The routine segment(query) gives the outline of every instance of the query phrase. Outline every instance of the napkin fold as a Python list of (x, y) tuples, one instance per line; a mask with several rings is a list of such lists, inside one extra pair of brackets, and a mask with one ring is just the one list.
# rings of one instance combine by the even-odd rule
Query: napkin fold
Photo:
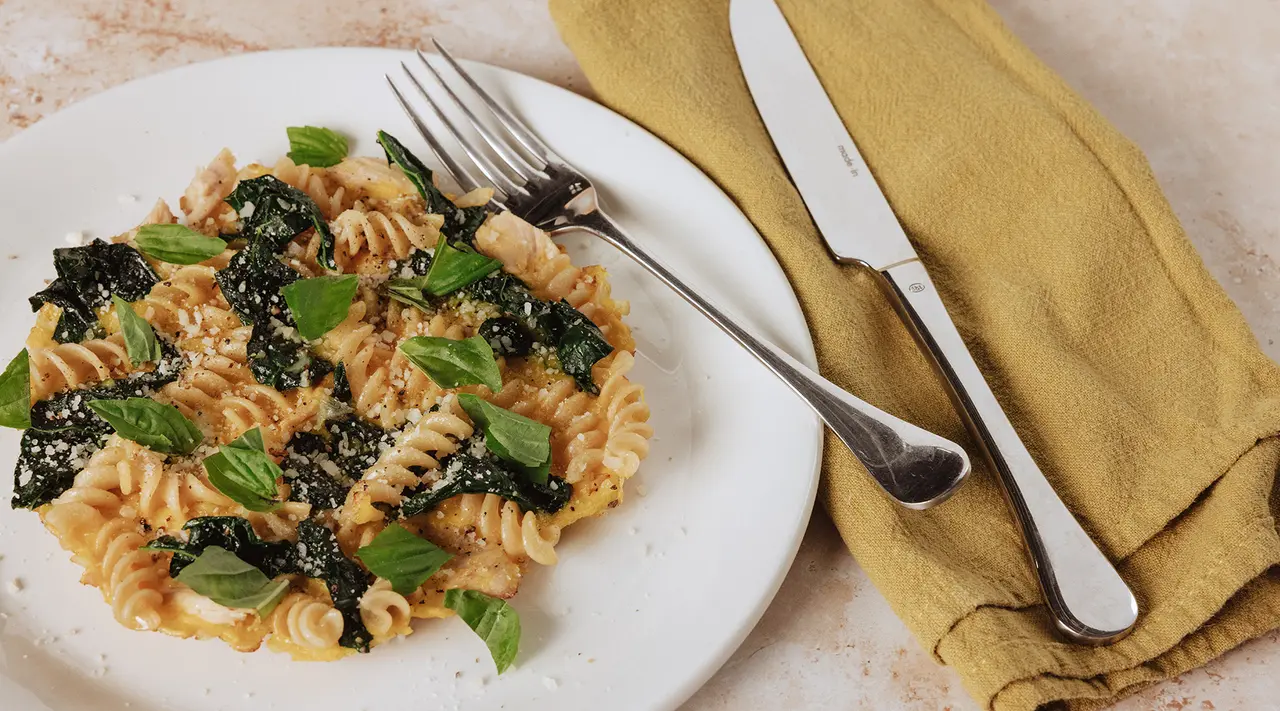
[[(1007, 31), (993, 10), (978, 0), (782, 0), (783, 10), (847, 126), (934, 279), (943, 299), (1005, 410), (1054, 487), (1133, 588), (1143, 611), (1134, 634), (1110, 647), (1090, 648), (1065, 643), (1054, 633), (994, 475), (978, 462), (967, 486), (948, 503), (922, 513), (891, 504), (836, 438), (827, 437), (821, 497), (849, 548), (923, 646), (958, 670), (971, 694), (988, 709), (1031, 709), (1060, 700), (1073, 709), (1099, 708), (1150, 682), (1182, 673), (1280, 625), (1280, 545), (1272, 499), (1280, 453), (1280, 369), (1262, 354), (1241, 315), (1203, 266), (1157, 186), (1141, 153)], [(675, 146), (720, 184), (757, 226), (788, 275), (805, 310), (825, 377), (883, 408), (964, 444), (968, 438), (932, 373), (868, 275), (831, 261), (751, 102), (731, 43), (725, 1), (551, 0), (552, 13), (601, 100)]]

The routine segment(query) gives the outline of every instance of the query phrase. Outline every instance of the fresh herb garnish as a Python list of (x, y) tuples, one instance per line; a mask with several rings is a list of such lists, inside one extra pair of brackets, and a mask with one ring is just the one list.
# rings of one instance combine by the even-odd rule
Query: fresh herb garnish
[(546, 484), (551, 456), (550, 439), (551, 427), (492, 404), (474, 395), (460, 392), (457, 396), (459, 403), (475, 423), (483, 429), (487, 449), (500, 458), (510, 463), (518, 465), (537, 483)]
[(272, 253), (278, 251), (308, 228), (314, 228), (320, 239), (319, 262), (330, 269), (338, 268), (333, 258), (334, 238), (319, 208), (306, 193), (270, 175), (265, 175), (254, 179), (240, 181), (226, 200), (242, 218), (241, 236), (267, 245)]
[(419, 277), (411, 281), (421, 282), (421, 288), (427, 293), (434, 296), (444, 296), (470, 284), (501, 268), (501, 262), (481, 254), (466, 246), (454, 247), (442, 234), (434, 251), (432, 261), (425, 277)]
[(379, 131), (377, 141), (383, 147), (389, 163), (399, 166), (425, 200), (428, 212), (443, 215), (444, 223), (441, 232), (451, 242), (468, 245), (473, 241), (475, 232), (488, 216), (483, 207), (459, 208), (434, 185), (432, 171), (394, 137), (384, 131)]
[(68, 428), (56, 430), (43, 430), (31, 428), (24, 431), (20, 445), (20, 455), (15, 466), (14, 493), (11, 503), (13, 508), (35, 509), (52, 501), (72, 486), (75, 478), (92, 454), (102, 447), (109, 434), (107, 430), (86, 428)]
[(316, 167), (329, 167), (342, 161), (348, 155), (348, 142), (344, 136), (328, 128), (308, 126), (287, 127), (286, 130), (290, 144), (290, 150), (287, 155), (296, 164), (304, 164)]
[(149, 361), (158, 361), (162, 356), (161, 347), (150, 324), (136, 312), (132, 306), (117, 295), (113, 295), (112, 300), (115, 307), (121, 331), (131, 363), (135, 367)]
[(268, 615), (288, 591), (289, 580), (272, 581), (262, 571), (223, 548), (211, 545), (181, 571), (176, 580), (216, 603), (231, 608), (252, 609), (261, 617)]
[(350, 304), (356, 293), (359, 283), (359, 276), (353, 275), (325, 276), (298, 280), (284, 287), (283, 294), (302, 337), (307, 340), (316, 340), (339, 324), (347, 317)]
[(463, 385), (480, 384), (497, 393), (502, 387), (501, 375), (492, 349), (484, 338), (476, 336), (460, 340), (427, 336), (416, 336), (403, 341), (398, 348), (412, 364), (424, 372), (441, 388), (455, 388)]
[(138, 251), (126, 244), (110, 244), (98, 239), (87, 246), (53, 249), (57, 277), (43, 290), (28, 299), (34, 312), (45, 303), (52, 303), (61, 308), (62, 313), (54, 332), (54, 338), (61, 343), (79, 342), (97, 323), (96, 309), (109, 301), (112, 294), (118, 294), (127, 301), (135, 301), (145, 296), (159, 279), (145, 259)]
[(182, 414), (176, 407), (147, 398), (134, 397), (123, 400), (90, 400), (87, 405), (122, 437), (163, 453), (190, 454), (203, 439), (199, 428)]
[(484, 641), (492, 656), (498, 674), (505, 672), (511, 665), (518, 653), (521, 631), (518, 613), (504, 600), (473, 590), (451, 589), (445, 592), (444, 605), (451, 609)]
[(150, 257), (168, 263), (183, 265), (197, 264), (220, 254), (226, 249), (226, 241), (216, 237), (208, 237), (184, 225), (172, 224), (150, 224), (139, 227), (134, 242), (138, 250)]
[(31, 423), (30, 409), (31, 405), (29, 358), (28, 350), (24, 348), (13, 358), (0, 376), (0, 426), (22, 429), (30, 427)]
[(173, 536), (160, 536), (144, 546), (144, 550), (173, 552), (168, 573), (176, 579), (183, 569), (210, 547), (215, 546), (228, 550), (244, 561), (259, 569), (269, 578), (274, 578), (282, 574), (297, 572), (296, 552), (293, 544), (286, 541), (276, 542), (264, 542), (255, 532), (248, 520), (233, 516), (210, 516), (196, 518), (187, 522), (182, 528), (186, 541)]
[(280, 505), (276, 498), (278, 494), (277, 481), (282, 475), (281, 469), (266, 452), (260, 429), (255, 427), (231, 443), (220, 448), (219, 452), (208, 457), (203, 462), (211, 484), (225, 495), (252, 511), (272, 511)]
[(398, 524), (392, 524), (383, 529), (369, 544), (360, 548), (356, 555), (372, 573), (390, 582), (394, 591), (402, 595), (408, 595), (415, 591), (429, 578), (454, 556), (429, 541), (414, 534)]

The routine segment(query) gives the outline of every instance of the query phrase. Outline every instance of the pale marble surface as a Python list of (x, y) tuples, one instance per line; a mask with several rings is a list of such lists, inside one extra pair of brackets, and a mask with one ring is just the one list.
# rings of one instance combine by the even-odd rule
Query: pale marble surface
[[(1210, 269), (1244, 311), (1270, 357), (1280, 357), (1280, 314), (1275, 255), (1280, 251), (1280, 4), (1273, 0), (1234, 0), (1230, 3), (1124, 0), (993, 0), (1014, 31), (1147, 152), (1160, 183)], [(559, 40), (541, 0), (395, 0), (226, 0), (216, 3), (187, 0), (0, 0), (0, 139), (8, 137), (68, 103), (121, 82), (175, 66), (242, 51), (318, 45), (415, 46), (430, 32), (447, 38), (458, 54), (508, 67), (587, 93), (589, 89), (571, 55)], [(764, 619), (725, 668), (684, 707), (689, 711), (752, 708), (974, 709), (951, 670), (938, 667), (910, 637), (843, 547), (829, 519), (817, 514), (793, 570)], [(1274, 707), (1279, 689), (1280, 634), (1272, 633), (1199, 670), (1129, 698), (1118, 709), (1253, 709)]]

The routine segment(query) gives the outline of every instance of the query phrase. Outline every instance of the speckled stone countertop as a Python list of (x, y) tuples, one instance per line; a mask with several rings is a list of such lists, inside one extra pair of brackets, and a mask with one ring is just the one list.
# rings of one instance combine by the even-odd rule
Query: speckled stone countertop
[[(1122, 0), (992, 0), (1016, 34), (1147, 152), (1160, 184), (1209, 267), (1243, 311), (1269, 356), (1280, 358), (1280, 298), (1276, 257), (1280, 252), (1280, 3), (1270, 0), (1233, 0), (1229, 3)], [(316, 45), (416, 46), (430, 33), (445, 37), (458, 54), (515, 69), (589, 95), (589, 86), (556, 33), (542, 0), (226, 0), (216, 3), (187, 0), (0, 0), (0, 139), (7, 138), (69, 103), (127, 80), (176, 66), (240, 52)], [(796, 562), (770, 611), (728, 664), (684, 707), (689, 711), (753, 708), (838, 709), (974, 709), (952, 671), (937, 666), (915, 643), (843, 547), (830, 521), (817, 513)], [(1122, 701), (1118, 709), (1262, 709), (1280, 705), (1280, 634), (1269, 634), (1200, 669)]]

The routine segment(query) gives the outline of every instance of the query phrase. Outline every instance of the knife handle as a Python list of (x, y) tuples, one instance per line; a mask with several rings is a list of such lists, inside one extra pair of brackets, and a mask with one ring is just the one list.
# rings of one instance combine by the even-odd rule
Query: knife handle
[(1128, 634), (1137, 620), (1138, 608), (1134, 594), (1060, 499), (1023, 444), (977, 366), (940, 299), (923, 265), (916, 259), (885, 269), (882, 283), (899, 314), (946, 383), (949, 395), (985, 458), (994, 468), (1023, 536), (1029, 556), (1051, 614), (1059, 631), (1074, 642), (1094, 645), (1111, 644)]
[[(572, 230), (583, 230), (602, 238), (635, 261), (664, 283), (754, 356), (806, 402), (861, 462), (881, 488), (901, 505), (915, 509), (926, 509), (948, 498), (965, 479), (970, 469), (969, 457), (959, 445), (880, 410), (840, 388), (729, 316), (698, 293), (640, 246), (615, 222), (592, 203), (589, 211), (571, 214), (568, 222), (548, 226), (553, 236)], [(584, 191), (580, 196), (593, 197)]]

